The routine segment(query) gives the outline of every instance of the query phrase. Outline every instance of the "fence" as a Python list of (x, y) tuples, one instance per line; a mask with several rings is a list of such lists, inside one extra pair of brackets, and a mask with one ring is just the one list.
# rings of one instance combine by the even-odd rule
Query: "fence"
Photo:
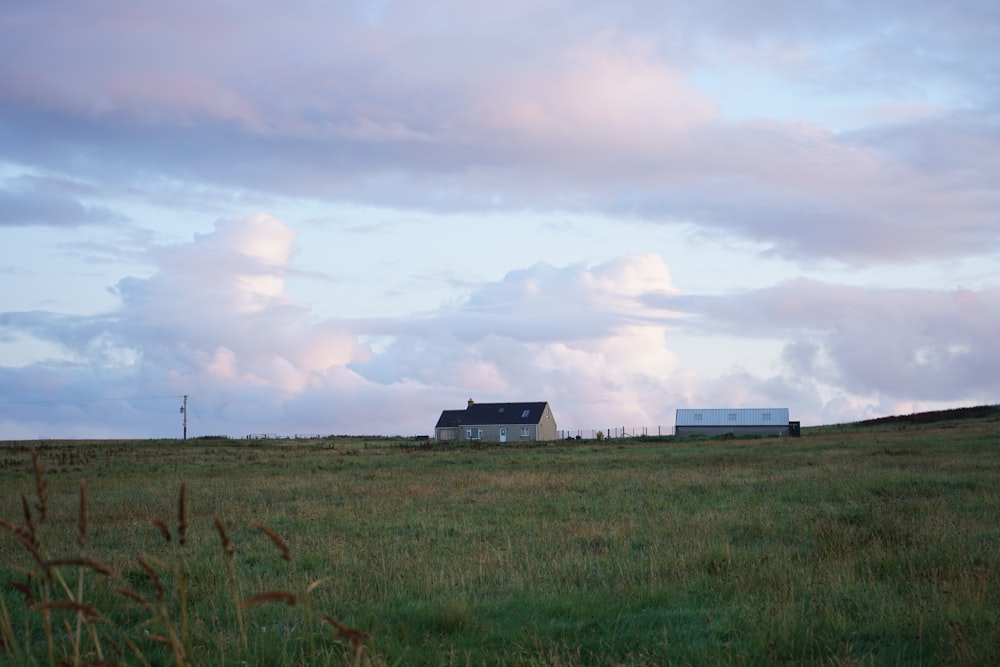
[(610, 439), (645, 437), (658, 437), (674, 435), (674, 426), (634, 427), (619, 426), (602, 429), (559, 429), (559, 439), (598, 439), (598, 432), (603, 438)]

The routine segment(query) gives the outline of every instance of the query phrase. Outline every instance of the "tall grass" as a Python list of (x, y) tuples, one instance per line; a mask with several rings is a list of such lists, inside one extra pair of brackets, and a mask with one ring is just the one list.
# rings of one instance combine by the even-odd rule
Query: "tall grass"
[[(0, 519), (0, 526), (16, 548), (4, 549), (0, 585), (0, 656), (12, 664), (83, 665), (176, 665), (215, 664), (232, 660), (248, 664), (331, 664), (331, 660), (358, 666), (371, 636), (344, 624), (328, 613), (315, 614), (309, 597), (325, 580), (308, 581), (300, 591), (266, 589), (245, 597), (241, 589), (260, 587), (264, 580), (245, 582), (232, 563), (237, 551), (220, 517), (213, 517), (221, 548), (213, 559), (203, 547), (192, 555), (189, 541), (189, 507), (186, 483), (181, 482), (174, 530), (161, 518), (150, 519), (147, 533), (157, 534), (168, 548), (153, 556), (126, 526), (111, 524), (105, 551), (117, 561), (115, 569), (90, 552), (91, 514), (86, 482), (79, 481), (74, 554), (66, 532), (68, 522), (58, 506), (51, 508), (39, 447), (30, 449), (36, 496), (34, 504), (21, 492), (21, 522)], [(303, 609), (298, 615), (283, 611), (277, 624), (284, 629), (278, 638), (248, 632), (244, 617), (262, 617), (255, 609), (271, 605)], [(264, 523), (252, 519), (251, 525), (269, 538), (287, 564), (293, 559), (284, 537)], [(364, 664), (382, 664), (379, 658), (369, 652)], [(224, 579), (209, 569), (224, 563)], [(232, 604), (221, 604), (226, 587)], [(318, 640), (317, 624), (327, 628)]]
[[(424, 449), (357, 443), (132, 443), (113, 446), (51, 443), (37, 450), (46, 470), (47, 544), (76, 545), (80, 479), (86, 477), (89, 506), (86, 554), (115, 572), (110, 579), (84, 567), (84, 600), (110, 619), (94, 626), (121, 646), (122, 661), (140, 664), (124, 642), (129, 638), (152, 665), (178, 662), (167, 623), (172, 623), (186, 662), (212, 664), (242, 660), (255, 664), (351, 664), (360, 658), (394, 664), (660, 665), (667, 664), (1000, 664), (1000, 429), (995, 422), (976, 422), (955, 427), (818, 435), (798, 439), (656, 443), (559, 443), (543, 448)], [(15, 585), (32, 561), (15, 532), (26, 527), (19, 489), (33, 489), (30, 449), (10, 447), (0, 457), (0, 516), (15, 517), (7, 531), (1, 593), (13, 626), (32, 616), (35, 640), (8, 648), (11, 658), (44, 663), (47, 642), (40, 617), (22, 605)], [(96, 585), (106, 579), (127, 588), (164, 613), (154, 614), (137, 602), (126, 606)], [(187, 544), (178, 545), (177, 489), (184, 480)], [(164, 587), (164, 602), (135, 554), (144, 554)], [(81, 645), (82, 660), (94, 655), (92, 643)], [(57, 659), (73, 652), (57, 642)], [(169, 639), (160, 645), (145, 631)], [(167, 543), (157, 519), (173, 537)]]

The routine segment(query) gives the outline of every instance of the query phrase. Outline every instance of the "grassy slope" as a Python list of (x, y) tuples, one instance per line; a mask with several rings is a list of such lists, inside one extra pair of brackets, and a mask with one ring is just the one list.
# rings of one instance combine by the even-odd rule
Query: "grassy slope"
[(978, 406), (915, 413), (904, 415), (896, 415), (870, 419), (851, 423), (805, 428), (802, 433), (819, 433), (897, 429), (901, 430), (910, 427), (933, 425), (945, 426), (976, 422), (1000, 422), (1000, 405), (982, 405)]
[[(659, 443), (560, 443), (542, 448), (430, 450), (382, 446), (365, 449), (358, 440), (324, 444), (197, 442), (46, 445), (42, 453), (49, 485), (47, 543), (75, 550), (78, 480), (86, 477), (91, 500), (89, 552), (110, 564), (126, 584), (149, 587), (134, 555), (145, 552), (183, 566), (193, 630), (192, 653), (206, 664), (248, 657), (258, 664), (297, 664), (305, 654), (350, 664), (350, 652), (324, 634), (308, 649), (302, 611), (272, 604), (246, 610), (251, 648), (240, 652), (213, 514), (230, 526), (242, 597), (267, 589), (298, 590), (329, 575), (309, 596), (313, 607), (362, 628), (374, 637), (368, 655), (391, 664), (830, 664), (1000, 664), (1000, 420), (989, 416), (958, 421), (811, 433), (801, 439)], [(21, 521), (20, 492), (33, 490), (28, 449), (11, 445), (0, 450), (0, 517)], [(177, 488), (183, 479), (189, 488), (190, 544), (164, 543), (150, 520), (176, 524)], [(248, 525), (261, 520), (286, 538), (294, 559), (286, 564), (266, 536)], [(0, 553), (23, 559), (10, 535), (0, 535)], [(95, 588), (93, 597), (103, 609), (118, 603)], [(19, 601), (6, 582), (0, 591), (12, 609)], [(138, 618), (134, 611), (114, 617), (124, 626)]]

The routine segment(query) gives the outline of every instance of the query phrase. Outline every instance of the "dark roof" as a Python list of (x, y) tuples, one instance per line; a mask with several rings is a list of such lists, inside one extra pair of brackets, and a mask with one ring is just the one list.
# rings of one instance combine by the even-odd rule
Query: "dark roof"
[(467, 411), (463, 410), (445, 410), (442, 413), (435, 427), (436, 428), (443, 428), (456, 427), (462, 425), (462, 419)]
[(444, 410), (434, 428), (448, 428), (466, 425), (529, 424), (536, 424), (540, 422), (548, 402), (520, 402), (516, 403), (474, 403), (463, 410)]

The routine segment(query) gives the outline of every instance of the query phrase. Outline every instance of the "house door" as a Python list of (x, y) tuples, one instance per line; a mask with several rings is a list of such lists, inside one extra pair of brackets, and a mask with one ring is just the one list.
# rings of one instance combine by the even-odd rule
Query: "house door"
[(499, 434), (500, 440), (500, 442), (506, 442), (507, 440), (507, 429), (505, 428), (500, 428)]

